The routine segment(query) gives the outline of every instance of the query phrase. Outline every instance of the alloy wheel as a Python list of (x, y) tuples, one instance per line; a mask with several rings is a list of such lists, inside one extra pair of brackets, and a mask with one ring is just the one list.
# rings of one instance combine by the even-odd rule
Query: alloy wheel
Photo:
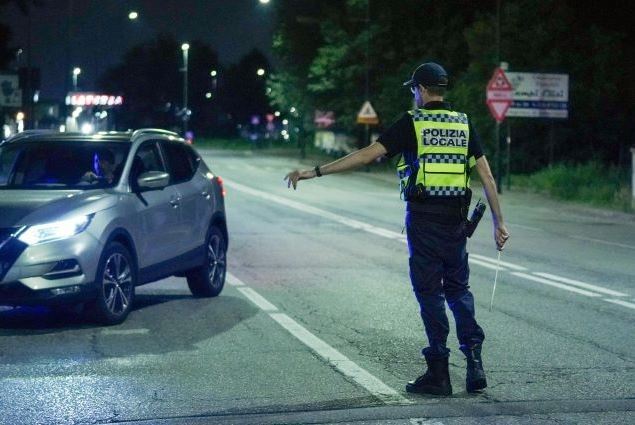
[(208, 278), (210, 283), (213, 287), (217, 287), (223, 284), (224, 280), (226, 265), (225, 247), (222, 238), (218, 235), (214, 234), (209, 238), (208, 249)]
[(133, 289), (133, 283), (130, 264), (123, 254), (115, 252), (107, 260), (104, 268), (103, 281), (103, 291), (105, 304), (110, 313), (114, 315), (119, 315), (126, 311), (129, 307)]

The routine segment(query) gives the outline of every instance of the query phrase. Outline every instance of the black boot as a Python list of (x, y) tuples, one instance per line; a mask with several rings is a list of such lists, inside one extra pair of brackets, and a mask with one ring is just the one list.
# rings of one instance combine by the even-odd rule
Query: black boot
[(406, 391), (412, 393), (439, 395), (451, 395), (452, 393), (448, 368), (449, 359), (447, 357), (443, 358), (433, 358), (425, 357), (428, 368), (425, 374), (419, 377), (415, 381), (411, 381), (406, 384)]
[(466, 377), (466, 388), (467, 392), (475, 392), (483, 389), (487, 387), (487, 383), (485, 374), (482, 363), (481, 354), (481, 345), (478, 344), (470, 347), (464, 346), (460, 347), (461, 351), (465, 354), (467, 362)]

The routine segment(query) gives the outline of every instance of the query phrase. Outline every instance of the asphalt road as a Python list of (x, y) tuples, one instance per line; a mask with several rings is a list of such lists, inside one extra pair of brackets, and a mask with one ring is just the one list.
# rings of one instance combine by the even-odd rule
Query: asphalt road
[(635, 217), (605, 213), (548, 200), (539, 196), (510, 193), (502, 197), (503, 209), (512, 236), (503, 256), (493, 309), (489, 311), (496, 261), (489, 212), (469, 244), (472, 288), (476, 298), (477, 316), (486, 333), (483, 358), (490, 388), (480, 395), (468, 395), (464, 388), (464, 360), (453, 331), (450, 335), (452, 398), (413, 396), (404, 392), (404, 383), (424, 372), (419, 352), (425, 342), (417, 304), (409, 285), (402, 205), (394, 180), (384, 175), (364, 171), (301, 182), (297, 191), (288, 190), (281, 177), (299, 164), (296, 160), (223, 152), (205, 152), (206, 163), (225, 180), (230, 247), (228, 284), (218, 299), (192, 299), (184, 279), (172, 278), (138, 288), (137, 306), (123, 325), (105, 328), (86, 323), (81, 315), (56, 313), (42, 308), (0, 309), (0, 424), (97, 423), (123, 422), (161, 424), (245, 423), (342, 423), (448, 425), (481, 424), (635, 424)]

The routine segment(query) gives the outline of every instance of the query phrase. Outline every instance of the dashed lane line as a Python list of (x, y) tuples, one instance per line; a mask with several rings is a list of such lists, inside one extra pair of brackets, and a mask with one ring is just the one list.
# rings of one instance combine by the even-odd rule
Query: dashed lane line
[[(481, 261), (473, 258), (471, 258), (471, 254), (470, 253), (469, 263), (472, 264), (476, 264), (482, 267), (487, 268), (491, 270), (497, 270), (498, 268), (495, 264), (491, 264), (488, 262)], [(507, 269), (501, 266), (499, 271), (506, 271)]]
[(412, 404), (412, 402), (371, 374), (324, 341), (313, 334), (286, 314), (280, 312), (276, 306), (271, 303), (232, 274), (227, 273), (226, 277), (229, 284), (233, 286), (248, 299), (267, 314), (281, 326), (320, 357), (330, 364), (343, 374), (368, 391), (387, 405), (397, 405)]
[[(515, 264), (500, 260), (502, 261), (499, 262), (501, 266), (518, 271), (526, 271), (527, 269), (526, 267), (515, 265)], [(476, 259), (488, 262), (495, 265), (499, 261), (496, 259), (476, 254), (470, 253), (470, 257)]]
[(147, 334), (149, 333), (149, 329), (145, 328), (133, 329), (117, 329), (105, 328), (107, 329), (102, 329), (101, 334), (104, 335), (132, 335)]
[(631, 303), (626, 301), (620, 300), (610, 299), (606, 298), (602, 300), (609, 302), (610, 303), (611, 303), (623, 306), (635, 310), (635, 303)]
[(528, 280), (559, 288), (565, 290), (589, 297), (598, 297), (601, 295), (596, 293), (570, 286), (532, 275), (520, 272), (512, 272), (511, 274)]
[[(529, 275), (528, 268), (505, 261), (497, 263), (497, 259), (481, 255), (471, 253), (469, 259), (470, 263), (495, 271), (500, 263), (500, 271), (516, 270), (510, 274), (525, 279), (589, 297), (599, 297), (603, 295), (620, 296), (629, 296), (623, 293), (599, 286), (551, 274), (535, 272)], [(349, 227), (394, 240), (407, 243), (406, 236), (400, 233), (381, 228), (373, 225), (349, 218), (315, 207), (280, 196), (268, 193), (225, 179), (225, 184), (233, 189), (310, 214), (316, 215), (322, 218), (340, 223)], [(601, 243), (606, 242), (612, 245), (635, 249), (633, 246), (587, 238), (577, 237), (579, 239), (583, 239)], [(610, 300), (602, 297), (602, 300), (630, 308), (633, 304), (625, 301), (621, 302), (614, 302), (620, 300)], [(240, 284), (234, 281), (235, 286)]]
[(547, 273), (536, 272), (532, 274), (534, 274), (541, 277), (575, 286), (576, 286), (607, 295), (619, 297), (624, 297), (628, 296), (627, 294), (617, 291), (594, 285), (576, 280), (563, 277)]

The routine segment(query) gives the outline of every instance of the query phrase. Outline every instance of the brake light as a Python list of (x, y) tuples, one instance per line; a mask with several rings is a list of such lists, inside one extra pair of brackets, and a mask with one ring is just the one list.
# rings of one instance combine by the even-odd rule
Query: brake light
[(226, 191), (223, 184), (223, 180), (222, 177), (218, 176), (216, 176), (216, 178), (221, 190), (221, 194), (224, 198), (226, 194)]

